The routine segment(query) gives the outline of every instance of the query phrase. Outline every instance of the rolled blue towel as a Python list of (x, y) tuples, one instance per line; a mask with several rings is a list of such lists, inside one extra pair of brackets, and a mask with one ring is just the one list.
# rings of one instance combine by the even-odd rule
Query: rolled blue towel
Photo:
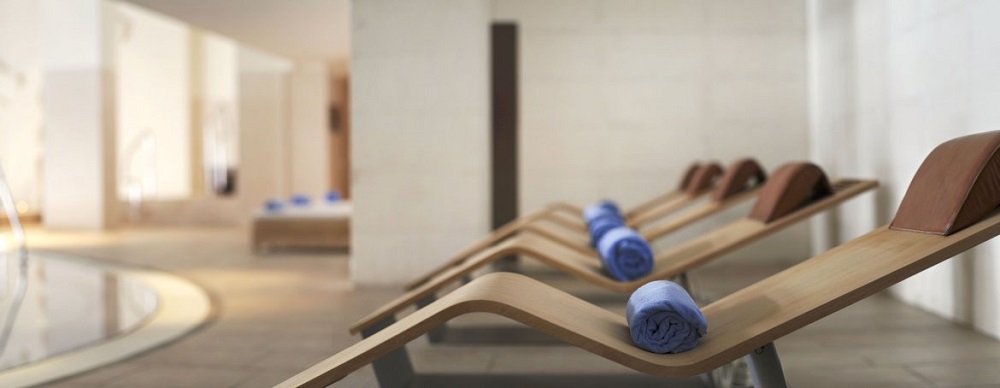
[(339, 191), (335, 190), (332, 190), (327, 193), (326, 197), (326, 201), (330, 203), (336, 202), (341, 200), (341, 195)]
[(624, 220), (619, 216), (614, 214), (606, 213), (588, 222), (588, 229), (591, 237), (590, 244), (591, 246), (596, 248), (603, 237), (607, 232), (613, 229), (626, 226)]
[(588, 224), (593, 220), (609, 214), (614, 215), (621, 218), (621, 214), (620, 210), (616, 204), (609, 200), (602, 200), (588, 206), (584, 209), (583, 216)]
[(620, 281), (630, 281), (647, 275), (652, 271), (654, 262), (654, 255), (647, 241), (634, 230), (624, 226), (620, 226), (606, 232), (598, 241), (597, 247), (605, 269), (612, 277)]
[(275, 212), (280, 210), (283, 208), (283, 204), (280, 200), (270, 199), (265, 202), (265, 210), (269, 212)]
[(643, 349), (656, 353), (681, 353), (692, 349), (697, 346), (699, 339), (707, 333), (707, 321), (687, 291), (677, 284), (666, 280), (660, 280), (648, 283), (637, 289), (628, 300), (626, 311), (626, 316), (633, 343)]
[(299, 194), (297, 195), (293, 195), (290, 200), (291, 203), (296, 206), (305, 206), (309, 204), (310, 202), (310, 198), (305, 195)]

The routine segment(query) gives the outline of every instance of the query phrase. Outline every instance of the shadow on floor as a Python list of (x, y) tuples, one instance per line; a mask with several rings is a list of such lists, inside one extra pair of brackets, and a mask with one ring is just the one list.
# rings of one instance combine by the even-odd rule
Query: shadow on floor
[(700, 377), (681, 378), (660, 378), (643, 375), (563, 375), (473, 375), (469, 374), (457, 375), (442, 375), (429, 374), (417, 376), (411, 387), (423, 388), (428, 387), (465, 387), (498, 388), (517, 387), (521, 388), (532, 387), (566, 387), (581, 388), (628, 387), (632, 388), (653, 387), (692, 388), (703, 388), (707, 386)]
[(558, 346), (567, 345), (566, 343), (539, 331), (525, 327), (492, 325), (488, 326), (458, 327), (449, 324), (441, 333), (440, 343), (451, 345), (467, 345), (502, 344), (506, 346)]

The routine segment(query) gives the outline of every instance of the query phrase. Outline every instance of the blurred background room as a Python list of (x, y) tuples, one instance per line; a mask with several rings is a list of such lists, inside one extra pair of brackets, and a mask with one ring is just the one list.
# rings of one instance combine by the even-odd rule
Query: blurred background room
[[(4, 211), (0, 271), (0, 387), (271, 387), (360, 341), (347, 328), (400, 293), (400, 286), (433, 269), (508, 223), (559, 201), (582, 206), (608, 198), (627, 208), (678, 187), (692, 162), (723, 166), (750, 157), (769, 173), (792, 161), (811, 161), (830, 177), (878, 180), (879, 188), (724, 255), (690, 272), (699, 303), (710, 302), (891, 222), (915, 172), (931, 149), (949, 139), (1000, 128), (1000, 1), (980, 0), (0, 0), (0, 198)], [(804, 387), (1000, 387), (1000, 252), (997, 243), (986, 243), (776, 341), (789, 385)], [(480, 313), (449, 324), (457, 327), (494, 328), (491, 344), (436, 344), (421, 338), (409, 345), (409, 358), (425, 379), (418, 386), (751, 386), (748, 375), (659, 380), (569, 345), (504, 343), (510, 320)], [(504, 270), (528, 273), (618, 313), (629, 295), (588, 289), (574, 278), (523, 255), (509, 257), (475, 273)], [(746, 216), (755, 201), (747, 201), (651, 242), (654, 251), (666, 251)], [(374, 369), (366, 366), (333, 386), (379, 386)]]

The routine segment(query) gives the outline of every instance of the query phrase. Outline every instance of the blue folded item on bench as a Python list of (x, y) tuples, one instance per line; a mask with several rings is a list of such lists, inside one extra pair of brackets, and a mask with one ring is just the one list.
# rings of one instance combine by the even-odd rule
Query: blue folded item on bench
[(652, 271), (654, 262), (654, 255), (648, 242), (634, 230), (624, 226), (619, 226), (608, 231), (598, 240), (597, 249), (600, 255), (606, 271), (614, 278), (620, 281), (630, 281), (647, 275)]
[(585, 220), (588, 224), (596, 219), (610, 214), (621, 218), (621, 214), (620, 210), (616, 204), (609, 200), (602, 200), (588, 206), (584, 209), (583, 216)]
[(299, 194), (300, 195), (293, 195), (290, 200), (291, 203), (296, 206), (305, 206), (309, 204), (310, 203), (310, 199), (308, 196)]
[(269, 212), (276, 212), (282, 209), (283, 208), (283, 204), (280, 200), (270, 199), (265, 202), (265, 210)]
[(686, 290), (677, 284), (666, 280), (660, 280), (648, 283), (637, 289), (628, 300), (626, 311), (626, 316), (633, 343), (643, 349), (656, 353), (679, 353), (690, 350), (697, 346), (699, 339), (707, 333), (707, 320)]
[(332, 190), (327, 193), (326, 197), (326, 201), (329, 203), (337, 202), (341, 200), (341, 195), (339, 191), (335, 190)]
[(607, 232), (613, 229), (626, 226), (622, 218), (614, 214), (606, 213), (588, 222), (588, 229), (591, 238), (590, 243), (591, 247), (597, 247), (599, 242)]

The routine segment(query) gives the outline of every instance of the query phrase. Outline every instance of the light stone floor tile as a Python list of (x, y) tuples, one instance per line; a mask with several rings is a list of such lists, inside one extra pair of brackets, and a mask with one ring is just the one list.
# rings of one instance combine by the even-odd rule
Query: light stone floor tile
[(853, 349), (827, 349), (822, 351), (818, 351), (814, 348), (805, 350), (787, 349), (779, 342), (776, 345), (783, 368), (790, 369), (824, 368), (837, 367), (852, 367), (871, 366), (872, 364), (869, 360), (862, 356), (860, 351)]
[(971, 361), (963, 363), (945, 364), (934, 364), (915, 366), (910, 368), (915, 372), (940, 387), (960, 387), (964, 386), (988, 384), (1000, 382), (1000, 361), (995, 360), (987, 360)]
[(133, 359), (129, 362), (145, 366), (200, 366), (239, 367), (252, 364), (256, 361), (264, 358), (267, 354), (266, 350), (230, 346), (222, 347), (208, 346), (199, 342), (182, 342), (165, 348)]
[(876, 365), (905, 365), (913, 367), (928, 364), (936, 365), (945, 364), (959, 364), (981, 360), (994, 360), (995, 364), (1000, 366), (1000, 347), (993, 341), (984, 339), (979, 342), (963, 344), (959, 346), (941, 346), (929, 347), (925, 346), (903, 347), (888, 347), (880, 349), (867, 349), (860, 351), (862, 356)]
[(119, 363), (110, 366), (87, 372), (71, 378), (44, 385), (43, 386), (49, 388), (76, 387), (88, 388), (89, 387), (99, 387), (106, 386), (111, 379), (122, 376), (128, 373), (134, 372), (140, 366), (132, 363)]
[(278, 350), (269, 352), (266, 356), (248, 364), (256, 368), (273, 369), (295, 369), (299, 371), (303, 370), (331, 356), (332, 352), (305, 352), (298, 350)]
[[(268, 387), (360, 340), (346, 331), (349, 324), (401, 293), (397, 288), (354, 288), (349, 281), (349, 256), (342, 253), (279, 251), (260, 258), (249, 250), (244, 229), (163, 229), (154, 228), (103, 233), (62, 233), (31, 230), (33, 247), (62, 251), (114, 262), (160, 268), (188, 278), (207, 289), (217, 303), (216, 319), (185, 338), (126, 361), (48, 385), (52, 387)], [(848, 307), (776, 342), (791, 387), (922, 387), (927, 386), (1000, 387), (1000, 343), (880, 294)], [(409, 354), (420, 374), (415, 386), (552, 387), (655, 386), (700, 387), (699, 378), (670, 381), (656, 380), (577, 348), (550, 341), (544, 343), (430, 344), (423, 336), (408, 344)], [(717, 299), (784, 268), (779, 265), (743, 265), (730, 260), (692, 273), (692, 279), (706, 300)], [(520, 270), (617, 313), (623, 311), (626, 298), (588, 285), (527, 260)], [(488, 314), (472, 314), (450, 322), (456, 331), (487, 328), (498, 334), (522, 336), (522, 324)], [(377, 387), (371, 366), (365, 366), (338, 383), (335, 387)]]
[(143, 388), (148, 387), (152, 388), (221, 387), (231, 387), (246, 379), (246, 375), (250, 370), (241, 368), (217, 367), (171, 366), (151, 366), (149, 367), (142, 367), (124, 375), (111, 379), (106, 386), (110, 388)]
[(498, 354), (494, 364), (490, 369), (491, 374), (565, 374), (565, 371), (584, 372), (591, 374), (626, 374), (635, 373), (633, 370), (613, 362), (609, 362), (598, 356), (575, 347), (565, 346), (558, 347), (524, 347), (500, 349), (504, 350)]
[(929, 387), (933, 386), (904, 368), (898, 367), (863, 367), (833, 368), (811, 367), (800, 369), (786, 369), (786, 378), (789, 386), (794, 387), (827, 388), (862, 387), (876, 387), (883, 388), (893, 387), (904, 388)]
[(300, 368), (260, 368), (256, 370), (247, 372), (245, 379), (238, 383), (234, 388), (265, 388), (272, 387), (298, 372)]
[(640, 388), (703, 388), (705, 385), (701, 379), (696, 377), (683, 379), (653, 378), (639, 373), (623, 374), (592, 374), (585, 372), (563, 375), (541, 374), (497, 375), (482, 376), (478, 375), (433, 375), (421, 376), (413, 386), (419, 388), (462, 387), (492, 388), (529, 387), (562, 388), (598, 388), (617, 387)]
[(1000, 388), (1000, 383), (996, 383), (998, 384), (982, 384), (961, 386), (957, 388)]
[(496, 352), (478, 347), (432, 347), (427, 345), (421, 346), (411, 346), (409, 351), (415, 370), (426, 373), (445, 374), (485, 374), (495, 362)]

